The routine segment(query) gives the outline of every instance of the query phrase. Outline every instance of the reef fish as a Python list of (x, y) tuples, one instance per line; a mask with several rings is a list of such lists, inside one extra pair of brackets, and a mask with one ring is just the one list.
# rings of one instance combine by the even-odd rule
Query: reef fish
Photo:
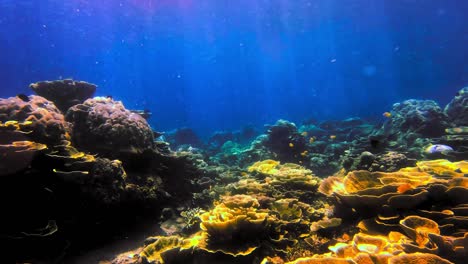
[(24, 94), (20, 94), (16, 95), (18, 98), (25, 102), (29, 102), (30, 100), (28, 96)]
[(383, 115), (384, 117), (388, 118), (392, 117), (392, 114), (389, 112), (384, 112)]
[(426, 154), (430, 154), (445, 153), (454, 151), (452, 147), (446, 145), (438, 144), (433, 144), (435, 145), (430, 145), (424, 149), (424, 151)]

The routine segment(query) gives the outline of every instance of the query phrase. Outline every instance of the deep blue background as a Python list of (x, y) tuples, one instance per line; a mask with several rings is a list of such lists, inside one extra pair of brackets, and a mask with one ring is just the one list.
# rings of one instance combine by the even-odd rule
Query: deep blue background
[(26, 1), (0, 0), (0, 97), (6, 97), (21, 93), (29, 93), (28, 84), (37, 81), (71, 77), (99, 84), (98, 95), (111, 95), (120, 100), (129, 108), (147, 108), (153, 111), (152, 125), (161, 131), (188, 125), (203, 134), (220, 129), (235, 129), (247, 124), (262, 125), (283, 118), (299, 122), (307, 118), (324, 119), (357, 116), (381, 118), (382, 112), (390, 110), (393, 103), (408, 98), (436, 99), (443, 107), (461, 87), (468, 85), (468, 0), (385, 0), (269, 0), (126, 0), (46, 0)]

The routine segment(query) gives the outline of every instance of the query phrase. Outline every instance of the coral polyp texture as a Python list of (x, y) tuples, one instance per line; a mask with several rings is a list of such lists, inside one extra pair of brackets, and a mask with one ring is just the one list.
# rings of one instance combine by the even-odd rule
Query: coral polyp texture
[(43, 81), (30, 84), (30, 88), (38, 95), (43, 97), (53, 102), (61, 111), (65, 113), (69, 107), (83, 102), (87, 99), (93, 97), (96, 90), (97, 86), (93, 84), (81, 81), (75, 81), (71, 79), (64, 79), (66, 80), (47, 81)]
[(32, 95), (26, 98), (12, 97), (4, 99), (0, 99), (0, 122), (16, 121), (22, 123), (27, 122), (30, 130), (30, 133), (24, 133), (25, 138), (36, 142), (48, 144), (55, 144), (60, 143), (61, 140), (67, 139), (69, 128), (67, 123), (63, 115), (52, 102), (40, 96)]
[(117, 153), (133, 153), (137, 154), (153, 148), (154, 141), (153, 132), (151, 128), (143, 117), (126, 109), (121, 101), (115, 101), (111, 98), (99, 97), (86, 100), (83, 104), (79, 104), (72, 107), (68, 110), (66, 117), (67, 121), (70, 122), (73, 130), (72, 137), (73, 144), (80, 148), (96, 153), (104, 153), (108, 154)]

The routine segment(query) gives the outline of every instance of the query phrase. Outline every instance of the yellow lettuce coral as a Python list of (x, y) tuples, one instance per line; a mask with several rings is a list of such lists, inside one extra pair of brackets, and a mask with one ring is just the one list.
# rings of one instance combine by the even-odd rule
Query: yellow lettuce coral
[(276, 168), (280, 163), (280, 162), (272, 160), (263, 160), (265, 161), (260, 161), (256, 162), (248, 168), (248, 171), (251, 172), (256, 172), (266, 174), (273, 174), (277, 171)]

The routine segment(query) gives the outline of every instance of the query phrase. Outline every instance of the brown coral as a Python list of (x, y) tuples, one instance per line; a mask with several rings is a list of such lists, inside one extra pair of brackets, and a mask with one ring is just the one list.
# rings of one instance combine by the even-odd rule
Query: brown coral
[(153, 133), (150, 127), (144, 118), (137, 114), (133, 113), (126, 109), (121, 102), (106, 98), (95, 97), (97, 98), (87, 100), (82, 104), (76, 105), (70, 108), (67, 113), (67, 121), (71, 122), (73, 128), (72, 139), (73, 144), (78, 147), (86, 150), (92, 152), (105, 154), (111, 156), (115, 156), (121, 153), (130, 153), (137, 154), (153, 148), (154, 140)]
[(21, 99), (18, 97), (12, 97), (5, 99), (0, 99), (0, 122), (16, 121), (22, 123), (27, 122), (30, 132), (24, 135), (28, 140), (49, 145), (54, 145), (59, 143), (63, 140), (67, 138), (68, 127), (63, 116), (53, 103), (40, 96), (30, 95), (27, 100)]
[(64, 79), (66, 80), (46, 81), (38, 82), (30, 84), (30, 88), (38, 95), (43, 97), (51, 101), (64, 113), (72, 106), (81, 103), (87, 99), (92, 97), (96, 90), (97, 86), (93, 84), (81, 81), (75, 81), (71, 79)]

